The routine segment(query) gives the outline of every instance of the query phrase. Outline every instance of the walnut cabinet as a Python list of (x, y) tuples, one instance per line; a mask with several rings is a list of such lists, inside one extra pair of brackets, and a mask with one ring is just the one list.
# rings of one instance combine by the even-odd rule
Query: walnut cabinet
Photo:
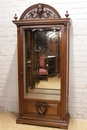
[(18, 57), (18, 81), (19, 103), (19, 116), (17, 120), (17, 123), (26, 124), (30, 124), (37, 125), (55, 127), (62, 128), (66, 128), (68, 127), (69, 117), (68, 108), (69, 86), (69, 48), (70, 44), (69, 42), (70, 40), (69, 35), (70, 31), (71, 19), (67, 17), (69, 16), (68, 12), (67, 11), (65, 15), (66, 17), (65, 18), (61, 18), (60, 14), (51, 6), (46, 4), (39, 3), (31, 6), (24, 11), (18, 21), (17, 15), (15, 14), (13, 23), (16, 24), (17, 28), (17, 35)]

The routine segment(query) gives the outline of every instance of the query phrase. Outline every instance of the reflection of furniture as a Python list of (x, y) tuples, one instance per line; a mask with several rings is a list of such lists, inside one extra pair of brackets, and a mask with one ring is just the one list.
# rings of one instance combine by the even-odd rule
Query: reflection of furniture
[[(68, 127), (69, 116), (68, 111), (68, 105), (69, 89), (68, 91), (69, 85), (69, 40), (69, 32), (70, 28), (71, 20), (68, 16), (68, 11), (66, 14), (66, 18), (61, 18), (61, 17), (57, 11), (52, 7), (48, 5), (44, 4), (42, 4), (36, 4), (32, 6), (28, 8), (27, 8), (21, 16), (19, 20), (18, 21), (16, 16), (15, 15), (15, 20), (13, 21), (17, 26), (18, 56), (18, 76), (19, 104), (19, 118), (17, 119), (17, 123), (26, 124), (33, 124), (37, 125), (50, 126), (54, 127), (63, 128), (63, 129)], [(35, 61), (36, 55), (35, 51), (36, 47), (35, 48), (36, 40), (36, 33), (39, 31), (41, 34), (42, 30), (46, 32), (52, 33), (53, 32), (59, 32), (59, 36), (61, 41), (60, 44), (60, 72), (60, 89), (56, 90), (54, 90), (44, 89), (44, 93), (42, 89), (36, 88), (35, 84), (36, 80), (36, 59)], [(51, 35), (51, 40), (55, 38), (55, 39), (58, 38), (58, 33), (56, 33), (56, 37), (55, 37)], [(42, 11), (38, 14), (38, 7), (41, 7), (41, 6), (42, 5)], [(54, 61), (49, 61), (50, 67), (54, 66), (54, 64), (50, 64)], [(51, 81), (49, 85), (54, 88), (55, 85), (55, 81), (52, 86)], [(33, 91), (37, 89), (39, 91)], [(52, 71), (51, 74), (55, 71)], [(29, 58), (29, 62), (27, 62), (28, 60)], [(48, 59), (51, 60), (51, 58)], [(28, 89), (25, 88), (29, 87), (28, 88)], [(38, 54), (39, 56), (39, 51)]]
[(48, 66), (47, 62), (42, 54), (40, 57), (40, 58), (39, 62), (40, 60), (39, 67), (39, 72), (38, 72), (40, 80), (42, 77), (44, 79), (45, 77), (47, 81), (48, 79)]

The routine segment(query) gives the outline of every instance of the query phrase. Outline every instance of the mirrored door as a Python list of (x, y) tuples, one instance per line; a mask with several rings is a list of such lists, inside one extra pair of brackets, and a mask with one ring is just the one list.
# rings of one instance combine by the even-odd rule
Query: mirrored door
[(24, 77), (25, 88), (26, 92), (30, 92), (31, 91), (35, 92), (38, 91), (50, 93), (50, 92), (58, 90), (58, 92), (61, 88), (61, 52), (61, 28), (52, 29), (48, 28), (50, 29), (46, 28), (48, 29), (25, 29), (24, 32), (24, 45), (23, 43), (24, 51), (24, 65), (25, 79)]

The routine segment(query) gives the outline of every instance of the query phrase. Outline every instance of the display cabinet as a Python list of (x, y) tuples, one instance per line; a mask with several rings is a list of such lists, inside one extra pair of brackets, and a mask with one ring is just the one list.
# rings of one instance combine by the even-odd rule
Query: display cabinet
[(72, 19), (68, 18), (69, 15), (67, 11), (65, 15), (66, 16), (65, 18), (61, 18), (60, 14), (51, 6), (46, 4), (39, 3), (31, 6), (25, 10), (21, 16), (18, 21), (17, 15), (15, 14), (13, 23), (17, 25), (18, 58), (18, 80), (19, 102), (19, 116), (17, 120), (17, 123), (26, 124), (31, 124), (44, 126), (48, 126), (62, 128), (66, 128), (68, 127), (69, 117), (68, 108), (69, 86), (69, 45), (70, 45), (69, 41), (70, 41), (69, 34), (70, 30), (71, 20)]

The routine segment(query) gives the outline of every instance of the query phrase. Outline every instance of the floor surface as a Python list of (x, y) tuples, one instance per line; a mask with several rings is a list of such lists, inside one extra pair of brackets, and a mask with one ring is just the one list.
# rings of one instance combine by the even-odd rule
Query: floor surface
[[(16, 125), (16, 120), (18, 116), (19, 115), (14, 113), (8, 112), (0, 111), (0, 130), (63, 130), (65, 129), (52, 128), (48, 127), (44, 127), (32, 125), (17, 124)], [(80, 119), (76, 119), (70, 118), (70, 120), (68, 130), (87, 130), (87, 120)]]

